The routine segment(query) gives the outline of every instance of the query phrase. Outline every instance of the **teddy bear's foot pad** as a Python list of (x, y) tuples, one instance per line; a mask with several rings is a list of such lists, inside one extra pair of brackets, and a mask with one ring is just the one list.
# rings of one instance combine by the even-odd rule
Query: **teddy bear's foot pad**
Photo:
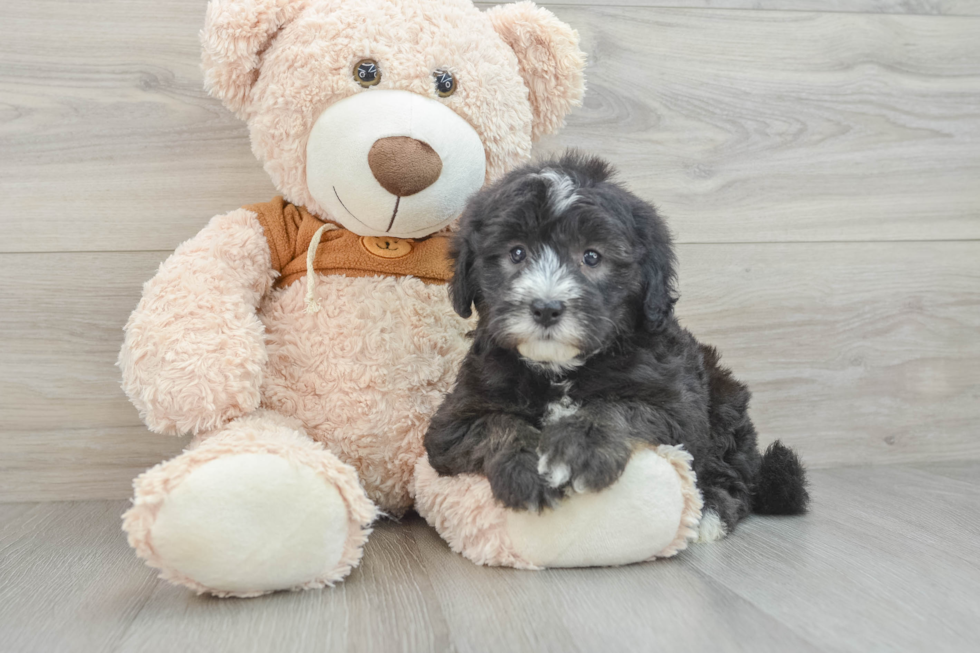
[(575, 567), (599, 565), (621, 565), (653, 558), (669, 547), (683, 527), (685, 512), (684, 480), (668, 460), (651, 450), (643, 450), (635, 454), (618, 482), (600, 493), (575, 494), (554, 509), (540, 513), (508, 511), (506, 522), (509, 537), (516, 553), (538, 567)]
[(199, 467), (170, 492), (160, 507), (150, 534), (153, 548), (162, 567), (188, 579), (214, 593), (244, 596), (303, 586), (337, 565), (343, 555), (348, 533), (347, 508), (338, 489), (310, 468), (269, 453), (242, 453), (218, 458)]
[(416, 508), (455, 550), (478, 564), (510, 566), (527, 569), (619, 565), (675, 555), (697, 536), (696, 528), (701, 515), (702, 501), (691, 466), (693, 458), (679, 446), (661, 445), (635, 452), (619, 481), (601, 492), (573, 494), (554, 509), (539, 513), (506, 510), (494, 497), (485, 477), (478, 475), (439, 476), (423, 456), (416, 468)]

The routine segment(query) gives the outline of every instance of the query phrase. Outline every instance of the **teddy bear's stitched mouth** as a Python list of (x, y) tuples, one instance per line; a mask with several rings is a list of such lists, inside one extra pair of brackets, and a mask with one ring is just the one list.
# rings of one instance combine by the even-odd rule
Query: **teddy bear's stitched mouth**
[[(359, 219), (348, 209), (339, 196), (335, 186), (331, 187), (338, 201), (348, 213), (353, 218), (368, 229), (372, 229), (372, 228)], [(395, 218), (397, 214), (401, 197), (396, 197), (396, 203), (388, 226), (384, 233), (388, 233), (392, 229)]]

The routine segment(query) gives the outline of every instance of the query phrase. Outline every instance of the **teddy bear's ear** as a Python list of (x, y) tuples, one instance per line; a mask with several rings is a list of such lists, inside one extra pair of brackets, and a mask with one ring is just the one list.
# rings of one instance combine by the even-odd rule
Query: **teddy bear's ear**
[(247, 106), (250, 89), (257, 78), (261, 55), (281, 28), (295, 17), (308, 2), (304, 0), (211, 0), (208, 4), (204, 26), (200, 35), (202, 46), (202, 65), (206, 90), (215, 97), (223, 101), (228, 108), (239, 113)]
[(565, 115), (575, 106), (580, 105), (584, 90), (584, 71), (586, 56), (578, 47), (579, 40), (577, 32), (549, 11), (536, 6), (533, 2), (524, 1), (490, 8), (486, 13), (495, 30), (517, 55), (524, 81), (529, 90), (534, 119), (532, 139), (555, 132), (563, 126)]

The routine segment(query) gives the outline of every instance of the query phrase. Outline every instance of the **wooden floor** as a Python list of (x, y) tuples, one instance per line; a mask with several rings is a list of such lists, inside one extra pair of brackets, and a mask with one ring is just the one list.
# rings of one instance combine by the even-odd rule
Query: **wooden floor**
[(392, 651), (702, 651), (975, 651), (980, 628), (980, 567), (976, 544), (980, 533), (980, 463), (935, 463), (910, 466), (853, 467), (812, 472), (813, 512), (802, 518), (750, 518), (726, 541), (694, 546), (674, 559), (623, 568), (526, 572), (478, 567), (451, 552), (432, 530), (417, 517), (380, 524), (370, 540), (361, 566), (338, 588), (242, 600), (199, 597), (160, 581), (132, 555), (119, 528), (124, 501), (0, 504), (0, 649), (6, 653), (52, 651), (285, 651), (363, 651), (373, 653)]

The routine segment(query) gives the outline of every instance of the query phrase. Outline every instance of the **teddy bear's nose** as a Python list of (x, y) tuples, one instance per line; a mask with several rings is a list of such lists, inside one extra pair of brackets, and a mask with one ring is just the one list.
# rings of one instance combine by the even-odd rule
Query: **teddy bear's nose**
[(432, 185), (440, 177), (442, 166), (441, 159), (431, 146), (424, 142), (405, 136), (396, 136), (378, 139), (372, 146), (368, 155), (368, 162), (374, 176), (383, 188), (394, 195), (401, 197), (413, 195)]

